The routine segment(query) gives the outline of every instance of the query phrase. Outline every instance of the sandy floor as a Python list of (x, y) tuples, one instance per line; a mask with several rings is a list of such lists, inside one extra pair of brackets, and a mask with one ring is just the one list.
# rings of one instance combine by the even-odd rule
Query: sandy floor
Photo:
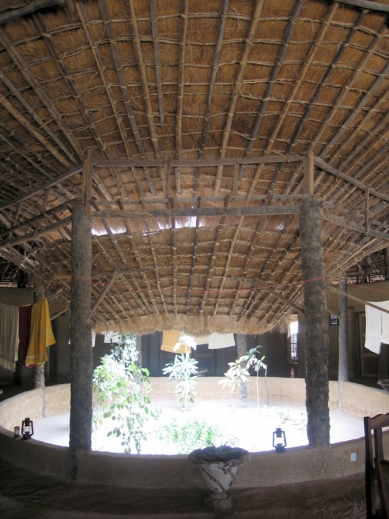
[(20, 469), (0, 459), (0, 519), (212, 519), (218, 517), (224, 519), (365, 519), (366, 515), (364, 489), (364, 474), (330, 480), (312, 481), (279, 486), (236, 490), (232, 487), (232, 508), (221, 512), (215, 512), (203, 507), (203, 499), (208, 491), (197, 489), (175, 492), (170, 489), (136, 490), (130, 488), (89, 485), (36, 474), (25, 469)]
[[(179, 424), (196, 419), (218, 426), (224, 433), (221, 443), (233, 442), (241, 447), (253, 452), (272, 450), (273, 431), (280, 426), (285, 432), (288, 447), (307, 445), (306, 430), (306, 414), (305, 407), (293, 405), (281, 405), (267, 407), (261, 404), (259, 410), (254, 401), (225, 400), (215, 401), (196, 401), (185, 414), (177, 409), (175, 401), (168, 400), (159, 402), (157, 406), (161, 413), (158, 421), (151, 420), (148, 424), (148, 441), (142, 445), (141, 454), (175, 454), (174, 446), (161, 443), (157, 438), (157, 428), (176, 419)], [(65, 414), (46, 418), (34, 422), (34, 439), (58, 445), (67, 446), (69, 439), (69, 414)], [(364, 435), (362, 418), (337, 410), (331, 410), (330, 414), (331, 430), (331, 443), (336, 443), (365, 436)], [(93, 435), (93, 449), (102, 451), (123, 452), (119, 439), (111, 437), (107, 439), (107, 433), (110, 429), (110, 424), (106, 422), (105, 426)]]

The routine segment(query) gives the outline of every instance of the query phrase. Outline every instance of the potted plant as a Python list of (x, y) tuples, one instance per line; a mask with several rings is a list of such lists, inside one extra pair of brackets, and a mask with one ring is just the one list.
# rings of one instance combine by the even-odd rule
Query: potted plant
[(204, 481), (210, 491), (209, 495), (204, 498), (204, 505), (212, 509), (227, 508), (231, 506), (231, 496), (227, 493), (232, 484), (238, 469), (250, 456), (248, 451), (242, 448), (225, 445), (217, 447), (212, 445), (202, 449), (197, 449), (191, 452), (188, 459), (191, 463), (199, 468)]

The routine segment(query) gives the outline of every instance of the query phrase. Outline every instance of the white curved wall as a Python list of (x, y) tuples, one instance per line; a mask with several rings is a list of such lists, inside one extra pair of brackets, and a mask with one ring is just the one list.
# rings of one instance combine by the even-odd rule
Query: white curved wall
[[(364, 443), (362, 438), (321, 448), (300, 447), (287, 449), (285, 453), (265, 452), (251, 454), (251, 460), (240, 468), (233, 487), (240, 488), (277, 485), (285, 483), (346, 476), (364, 471)], [(0, 405), (0, 456), (17, 465), (42, 473), (67, 478), (69, 474), (68, 449), (33, 440), (26, 441), (13, 438), (13, 428), (27, 416), (34, 420), (41, 418), (44, 406), (48, 416), (69, 412), (70, 398), (70, 385), (46, 387), (44, 398), (42, 390), (38, 389), (26, 392), (4, 401)], [(79, 453), (79, 467), (78, 480), (90, 483), (147, 488), (204, 488), (199, 472), (187, 460), (187, 456), (152, 456), (93, 452)], [(362, 416), (389, 412), (389, 393), (343, 381), (341, 388), (343, 410)], [(266, 382), (269, 394), (269, 403), (284, 402), (305, 404), (305, 384), (303, 379), (268, 378)], [(239, 398), (238, 392), (232, 395), (218, 385), (219, 378), (200, 378), (197, 390), (197, 399), (208, 398)], [(170, 384), (167, 378), (151, 378), (152, 400), (174, 398), (174, 384)], [(330, 407), (338, 407), (338, 383), (330, 382)], [(260, 378), (262, 400), (266, 397), (265, 380)], [(249, 384), (249, 396), (255, 398), (255, 384)], [(357, 462), (350, 462), (350, 453), (357, 453)]]

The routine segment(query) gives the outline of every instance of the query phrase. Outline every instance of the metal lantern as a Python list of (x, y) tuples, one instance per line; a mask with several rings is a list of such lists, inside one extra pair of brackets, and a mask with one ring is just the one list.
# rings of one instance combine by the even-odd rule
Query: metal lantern
[(280, 453), (285, 451), (285, 448), (287, 444), (286, 439), (285, 432), (280, 428), (276, 428), (276, 429), (273, 433), (273, 442), (272, 444), (276, 451), (276, 452)]
[(27, 440), (31, 438), (31, 437), (34, 433), (33, 421), (29, 418), (25, 418), (22, 422), (22, 428), (21, 430), (23, 438)]

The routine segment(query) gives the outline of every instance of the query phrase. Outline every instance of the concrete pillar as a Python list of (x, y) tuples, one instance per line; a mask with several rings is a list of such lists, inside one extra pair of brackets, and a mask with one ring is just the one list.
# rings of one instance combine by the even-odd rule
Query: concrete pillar
[(329, 408), (328, 404), (329, 398), (328, 365), (329, 346), (326, 295), (324, 279), (324, 265), (321, 234), (322, 230), (320, 214), (319, 201), (311, 197), (302, 201), (300, 221), (301, 255), (304, 302), (304, 309), (306, 324), (306, 356), (306, 396), (307, 418), (307, 431), (309, 446), (314, 447), (324, 445), (329, 445), (330, 435)]
[(78, 467), (78, 451), (87, 451), (91, 449), (92, 418), (92, 389), (93, 359), (91, 341), (91, 275), (92, 259), (91, 236), (91, 219), (86, 215), (85, 206), (77, 206), (73, 207), (72, 222), (72, 271), (70, 318), (71, 328), (70, 365), (71, 397), (69, 451), (71, 464), (70, 471), (71, 479), (77, 479)]

